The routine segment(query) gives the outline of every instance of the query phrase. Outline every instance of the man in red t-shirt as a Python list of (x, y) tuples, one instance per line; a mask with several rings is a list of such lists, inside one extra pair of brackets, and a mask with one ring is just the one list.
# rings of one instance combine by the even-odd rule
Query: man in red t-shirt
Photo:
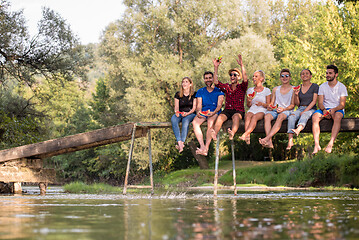
[[(223, 124), (227, 119), (232, 119), (232, 128), (228, 128), (229, 138), (232, 140), (239, 127), (239, 121), (244, 118), (245, 113), (244, 104), (245, 96), (248, 85), (248, 80), (244, 66), (242, 61), (242, 57), (239, 53), (237, 61), (241, 68), (242, 72), (237, 68), (230, 69), (228, 72), (230, 77), (230, 83), (223, 83), (218, 80), (218, 68), (221, 63), (221, 59), (213, 59), (214, 69), (214, 80), (215, 86), (225, 93), (225, 108), (218, 117), (214, 126), (211, 130), (211, 137), (215, 140), (217, 140), (217, 135)], [(239, 79), (243, 79), (241, 83), (239, 83)]]

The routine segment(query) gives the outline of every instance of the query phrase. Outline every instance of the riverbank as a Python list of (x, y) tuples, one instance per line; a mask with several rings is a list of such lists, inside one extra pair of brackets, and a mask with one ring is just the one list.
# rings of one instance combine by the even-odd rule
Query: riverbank
[[(321, 153), (311, 158), (307, 158), (301, 161), (270, 162), (236, 161), (236, 176), (237, 188), (240, 190), (273, 190), (277, 189), (285, 190), (308, 189), (312, 188), (330, 190), (344, 190), (359, 189), (359, 156), (349, 155), (338, 156), (338, 155)], [(203, 170), (195, 168), (176, 171), (166, 174), (154, 174), (154, 180), (155, 188), (166, 191), (173, 190), (208, 190), (213, 189), (214, 169)], [(121, 192), (123, 188), (109, 186), (102, 184), (87, 185), (83, 183), (72, 183), (64, 186), (65, 191), (76, 193), (80, 192), (91, 193)], [(219, 189), (231, 190), (233, 184), (232, 165), (232, 161), (221, 161), (219, 167)], [(150, 191), (147, 189), (131, 189), (130, 191), (142, 192)], [(149, 178), (139, 185), (149, 185)]]

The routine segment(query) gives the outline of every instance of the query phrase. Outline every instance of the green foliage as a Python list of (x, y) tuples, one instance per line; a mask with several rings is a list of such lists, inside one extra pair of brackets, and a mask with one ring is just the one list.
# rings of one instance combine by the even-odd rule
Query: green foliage
[(3, 88), (0, 89), (0, 147), (1, 149), (19, 146), (36, 142), (41, 141), (46, 130), (40, 119), (44, 115), (33, 107), (30, 101), (22, 97), (16, 93), (17, 87), (10, 87), (6, 90)]

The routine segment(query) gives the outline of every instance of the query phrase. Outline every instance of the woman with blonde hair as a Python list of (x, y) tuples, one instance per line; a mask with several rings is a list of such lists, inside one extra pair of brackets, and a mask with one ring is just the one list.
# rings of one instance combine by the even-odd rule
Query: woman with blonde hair
[(267, 107), (269, 106), (271, 98), (271, 90), (263, 86), (265, 79), (265, 73), (261, 70), (257, 70), (253, 75), (253, 79), (254, 87), (249, 88), (247, 91), (247, 106), (249, 109), (245, 116), (245, 132), (238, 139), (243, 140), (248, 144), (250, 144), (250, 135), (255, 128), (259, 120), (263, 119), (267, 111)]
[[(188, 77), (185, 77), (182, 79), (180, 91), (175, 93), (175, 104), (174, 109), (175, 113), (171, 119), (172, 127), (177, 143), (176, 148), (181, 152), (183, 151), (184, 145), (188, 132), (189, 125), (193, 120), (196, 115), (195, 113), (196, 107), (196, 93), (194, 90), (193, 83), (192, 79)], [(180, 131), (179, 123), (182, 122), (182, 128)]]

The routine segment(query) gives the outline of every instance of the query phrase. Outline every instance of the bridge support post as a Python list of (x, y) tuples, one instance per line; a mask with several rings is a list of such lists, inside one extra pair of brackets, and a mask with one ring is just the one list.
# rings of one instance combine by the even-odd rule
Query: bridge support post
[(21, 182), (13, 182), (12, 185), (12, 190), (14, 194), (20, 194), (22, 193), (22, 189)]
[(234, 195), (237, 195), (236, 182), (236, 177), (235, 162), (234, 144), (233, 138), (231, 141), (231, 147), (232, 161), (233, 173), (233, 177)]
[(153, 177), (152, 157), (151, 142), (151, 132), (149, 127), (148, 132), (148, 137), (149, 153), (149, 160), (150, 174), (151, 190), (151, 194), (155, 193), (154, 192)]
[(132, 158), (133, 152), (134, 144), (136, 129), (136, 124), (134, 124), (132, 132), (131, 143), (129, 154), (127, 166), (126, 171), (124, 186), (123, 190), (123, 194), (126, 195), (127, 191), (128, 179), (130, 167), (130, 163)]
[(219, 148), (220, 136), (220, 132), (218, 132), (217, 137), (216, 151), (215, 166), (215, 170), (214, 187), (214, 196), (217, 196), (218, 180), (218, 173), (219, 157)]

